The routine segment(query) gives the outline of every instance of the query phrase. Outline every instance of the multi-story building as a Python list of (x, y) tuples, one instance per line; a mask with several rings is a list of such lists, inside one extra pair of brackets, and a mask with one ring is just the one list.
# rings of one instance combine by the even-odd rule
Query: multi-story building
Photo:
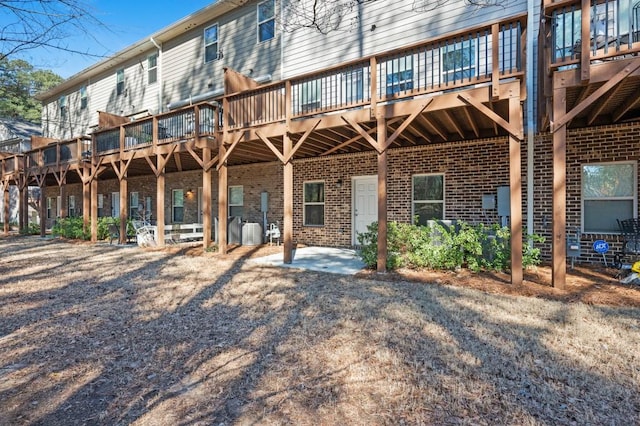
[(389, 220), (426, 222), (431, 219), (460, 219), (471, 222), (508, 223), (512, 232), (512, 282), (522, 281), (522, 229), (548, 236), (543, 255), (553, 260), (554, 284), (564, 286), (567, 252), (567, 229), (580, 231), (581, 260), (598, 259), (590, 249), (593, 240), (608, 239), (613, 250), (620, 247), (616, 219), (637, 216), (638, 102), (638, 11), (630, 1), (505, 1), (496, 6), (474, 7), (457, 0), (430, 11), (419, 10), (417, 2), (356, 2), (352, 8), (334, 11), (324, 33), (308, 27), (285, 4), (275, 0), (238, 2), (220, 0), (75, 75), (40, 97), (43, 103), (43, 138), (35, 138), (30, 153), (3, 159), (3, 181), (41, 186), (43, 227), (57, 216), (83, 215), (95, 239), (98, 216), (136, 217), (143, 210), (157, 222), (157, 236), (175, 224), (202, 223), (205, 246), (215, 237), (226, 252), (230, 218), (261, 224), (279, 221), (283, 232), (285, 261), (290, 261), (293, 242), (352, 247), (370, 222), (379, 221), (379, 270), (384, 268), (386, 256), (386, 224)]

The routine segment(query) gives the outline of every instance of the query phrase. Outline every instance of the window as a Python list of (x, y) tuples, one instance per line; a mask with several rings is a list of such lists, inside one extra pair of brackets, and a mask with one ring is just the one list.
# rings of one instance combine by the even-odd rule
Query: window
[(98, 194), (98, 215), (99, 217), (103, 217), (104, 215), (103, 208), (104, 210), (104, 194)]
[(305, 113), (313, 111), (319, 109), (321, 105), (321, 80), (318, 79), (301, 83), (298, 87), (299, 87), (300, 100), (300, 112)]
[(157, 54), (153, 54), (148, 57), (148, 84), (152, 84), (157, 82), (157, 60), (158, 56)]
[(211, 26), (204, 29), (204, 33), (205, 55), (205, 63), (207, 63), (218, 59), (218, 26), (219, 25), (215, 24)]
[(635, 162), (622, 162), (618, 163), (594, 164), (582, 165), (582, 214), (583, 232), (600, 233), (610, 233), (619, 231), (616, 219), (626, 219), (636, 217), (637, 212), (636, 203), (636, 171), (637, 167)]
[(324, 202), (325, 198), (324, 191), (324, 181), (319, 181), (315, 182), (304, 182), (304, 226), (324, 226)]
[(177, 223), (182, 223), (184, 220), (184, 196), (183, 189), (176, 189), (172, 191), (172, 222)]
[(124, 69), (121, 69), (116, 71), (116, 79), (117, 83), (116, 88), (116, 95), (122, 95), (124, 92)]
[(152, 203), (152, 199), (150, 196), (146, 196), (148, 197), (145, 197), (145, 207), (144, 218), (145, 220), (150, 222), (151, 221)]
[(88, 105), (88, 99), (87, 90), (86, 86), (82, 86), (80, 89), (80, 108), (82, 109), (86, 109)]
[(68, 217), (75, 217), (76, 215), (76, 208), (75, 197), (74, 195), (70, 195), (68, 198)]
[(62, 217), (62, 198), (61, 196), (57, 196), (56, 199), (56, 217)]
[(275, 0), (267, 0), (257, 5), (257, 9), (258, 41), (261, 42), (274, 38), (275, 34)]
[(343, 80), (344, 84), (343, 86), (345, 103), (349, 104), (354, 103), (358, 103), (363, 101), (363, 69), (356, 69), (343, 73)]
[(61, 116), (64, 117), (66, 116), (67, 108), (67, 97), (63, 95), (59, 97), (59, 104)]
[(131, 192), (130, 195), (130, 200), (129, 209), (130, 207), (129, 217), (133, 219), (137, 219), (138, 217), (139, 201), (139, 197), (138, 192)]
[(229, 186), (228, 191), (228, 200), (229, 216), (243, 216), (243, 186)]
[(412, 193), (412, 215), (417, 225), (426, 225), (428, 220), (440, 220), (444, 219), (444, 175), (414, 175), (412, 184), (413, 188)]
[(53, 215), (52, 203), (52, 199), (51, 197), (47, 197), (46, 203), (47, 213), (47, 219), (52, 219)]
[(475, 66), (476, 51), (474, 40), (465, 40), (445, 47), (441, 49), (442, 53), (442, 81), (445, 83), (467, 80), (475, 76), (476, 71)]
[(397, 58), (386, 62), (386, 95), (388, 96), (403, 92), (409, 91), (413, 89), (413, 56), (404, 56), (406, 57)]

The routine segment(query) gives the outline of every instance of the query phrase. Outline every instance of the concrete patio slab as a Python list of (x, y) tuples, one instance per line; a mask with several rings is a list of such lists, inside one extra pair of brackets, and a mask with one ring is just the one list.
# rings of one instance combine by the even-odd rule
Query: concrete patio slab
[(291, 264), (284, 264), (282, 253), (275, 254), (259, 258), (249, 260), (255, 263), (283, 267), (325, 272), (347, 275), (352, 275), (364, 269), (366, 265), (362, 261), (355, 250), (349, 249), (321, 247), (301, 247), (293, 250), (293, 260)]

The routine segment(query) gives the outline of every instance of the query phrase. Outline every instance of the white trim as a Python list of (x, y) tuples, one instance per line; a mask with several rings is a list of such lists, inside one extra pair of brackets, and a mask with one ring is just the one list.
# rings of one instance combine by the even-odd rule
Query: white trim
[[(261, 44), (267, 42), (276, 38), (276, 0), (265, 0), (256, 4), (256, 36), (257, 44)], [(260, 21), (259, 11), (260, 5), (268, 2), (273, 2), (273, 17), (262, 21)], [(264, 40), (260, 40), (260, 25), (269, 21), (273, 21), (273, 37)]]
[[(220, 56), (220, 27), (217, 22), (208, 26), (203, 29), (203, 63), (206, 64), (214, 62), (218, 60)], [(207, 49), (206, 31), (216, 26), (216, 42), (215, 40), (216, 48), (216, 52), (215, 58), (211, 59), (212, 60), (207, 61), (207, 57), (206, 53)], [(209, 43), (210, 46), (215, 43)]]
[[(311, 180), (303, 182), (303, 217), (303, 226), (308, 227), (324, 227), (326, 224), (325, 216), (324, 214), (326, 210), (326, 190), (327, 186), (325, 180)], [(317, 184), (320, 183), (323, 185), (323, 198), (322, 202), (306, 202), (306, 184)], [(307, 224), (306, 213), (306, 206), (320, 206), (320, 204), (323, 208), (323, 219), (322, 224)]]

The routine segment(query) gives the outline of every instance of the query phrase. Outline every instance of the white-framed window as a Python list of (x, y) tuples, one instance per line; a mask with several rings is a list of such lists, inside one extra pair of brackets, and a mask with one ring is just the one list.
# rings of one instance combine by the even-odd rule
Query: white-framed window
[(60, 112), (62, 117), (65, 117), (67, 112), (67, 97), (64, 95), (63, 95), (59, 97), (59, 104)]
[(440, 220), (444, 219), (444, 175), (440, 174), (421, 174), (412, 176), (412, 215), (416, 225), (426, 225), (428, 220)]
[(174, 189), (172, 192), (172, 223), (182, 223), (184, 220), (184, 193), (183, 189)]
[(157, 82), (157, 64), (158, 54), (156, 53), (152, 53), (154, 54), (149, 55), (147, 59), (147, 68), (148, 80), (148, 84), (153, 84)]
[(125, 83), (124, 74), (124, 69), (120, 69), (116, 71), (116, 95), (120, 95), (124, 94)]
[(267, 0), (257, 4), (257, 24), (258, 42), (269, 40), (275, 37), (275, 0)]
[(218, 59), (219, 55), (218, 54), (218, 24), (214, 24), (204, 29), (204, 41), (205, 57), (204, 61), (207, 63)]
[(98, 215), (99, 217), (103, 217), (104, 215), (104, 210), (103, 212), (104, 206), (104, 194), (98, 194), (97, 198), (98, 206)]
[(88, 105), (88, 97), (87, 90), (86, 86), (81, 86), (80, 91), (80, 108), (82, 109), (86, 109)]
[(304, 199), (303, 222), (305, 226), (324, 226), (325, 186), (324, 181), (310, 181), (308, 182), (304, 182)]
[(228, 204), (229, 216), (237, 216), (242, 217), (244, 213), (243, 210), (244, 201), (243, 200), (244, 196), (243, 192), (243, 186), (239, 185), (235, 186), (228, 186)]
[(52, 199), (51, 197), (47, 197), (46, 202), (47, 215), (47, 219), (52, 219), (53, 217), (53, 212)]
[(75, 196), (71, 194), (68, 198), (68, 217), (75, 217), (76, 215), (76, 207)]
[(386, 95), (388, 96), (403, 92), (409, 91), (413, 89), (413, 56), (411, 55), (390, 60), (386, 62)]
[(582, 164), (582, 217), (583, 233), (617, 233), (619, 229), (616, 219), (629, 219), (637, 216), (637, 163), (633, 161), (622, 162), (591, 164)]
[(138, 192), (130, 192), (129, 214), (129, 218), (136, 219), (137, 219), (138, 215), (139, 205), (139, 196)]
[(147, 196), (146, 198), (145, 196), (145, 211), (144, 218), (145, 220), (150, 222), (151, 221), (152, 211), (152, 198), (151, 196)]
[(56, 217), (61, 217), (62, 213), (62, 198), (61, 196), (57, 196), (56, 199)]
[(319, 79), (307, 81), (300, 84), (299, 87), (300, 113), (306, 113), (319, 109), (321, 105), (322, 81)]
[(476, 58), (477, 54), (476, 47), (476, 41), (472, 39), (470, 40), (465, 40), (443, 47), (441, 51), (442, 79), (443, 83), (469, 81), (471, 78), (476, 76)]
[(345, 103), (349, 104), (362, 102), (364, 99), (364, 86), (363, 69), (358, 67), (358, 69), (350, 70), (342, 74), (344, 99)]

